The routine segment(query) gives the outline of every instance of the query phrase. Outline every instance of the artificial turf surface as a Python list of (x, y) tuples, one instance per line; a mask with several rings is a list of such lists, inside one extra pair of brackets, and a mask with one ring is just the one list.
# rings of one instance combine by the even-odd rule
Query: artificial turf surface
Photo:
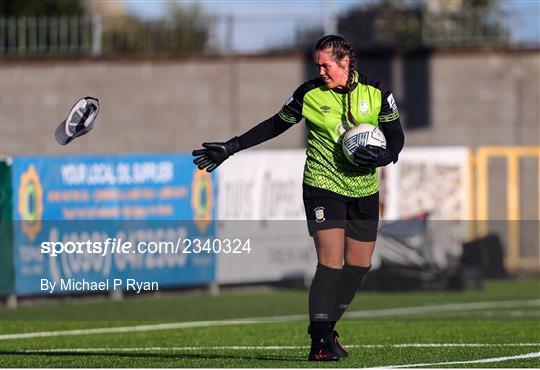
[[(0, 367), (247, 367), (251, 368), (268, 367), (343, 367), (347, 368), (405, 366), (424, 364), (428, 367), (481, 367), (517, 367), (540, 368), (540, 280), (502, 280), (486, 282), (485, 289), (459, 292), (380, 293), (360, 292), (349, 309), (353, 317), (346, 318), (338, 324), (341, 340), (349, 349), (350, 357), (335, 363), (311, 363), (306, 361), (309, 341), (306, 331), (307, 292), (300, 290), (271, 290), (259, 292), (224, 292), (217, 296), (199, 293), (128, 297), (118, 302), (102, 298), (55, 300), (38, 305), (22, 306), (13, 310), (0, 308)], [(74, 333), (33, 335), (26, 338), (15, 338), (9, 335), (20, 333), (50, 332), (75, 329), (83, 331)], [(86, 329), (125, 327), (127, 331), (88, 333)], [(252, 318), (257, 322), (229, 322), (225, 320)], [(166, 327), (140, 325), (173, 324)], [(492, 362), (452, 363), (466, 361), (488, 361)], [(531, 356), (525, 359), (514, 356)]]

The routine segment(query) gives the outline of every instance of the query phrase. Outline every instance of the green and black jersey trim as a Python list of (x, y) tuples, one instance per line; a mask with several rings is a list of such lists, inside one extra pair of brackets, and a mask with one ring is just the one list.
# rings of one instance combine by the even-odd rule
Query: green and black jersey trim
[(390, 122), (399, 119), (399, 113), (400, 112), (396, 111), (386, 115), (379, 115), (379, 122)]
[(278, 113), (279, 118), (280, 118), (284, 121), (288, 123), (294, 124), (299, 123), (297, 122), (295, 117), (288, 115), (282, 110)]
[(306, 94), (310, 91), (325, 85), (321, 78), (316, 78), (303, 83), (300, 87), (298, 87), (279, 112), (278, 115), (281, 119), (291, 124), (295, 124), (301, 121), (303, 117), (302, 111), (303, 109), (303, 101)]
[[(328, 135), (328, 116), (322, 108), (326, 106), (325, 99), (329, 99), (335, 107), (335, 94), (347, 94), (343, 89), (328, 89), (322, 79), (316, 78), (300, 85), (278, 113), (279, 118), (288, 123), (295, 124), (306, 118), (306, 122), (309, 132), (303, 183), (316, 187), (328, 190), (338, 194), (354, 197), (361, 197), (373, 194), (378, 191), (378, 176), (376, 170), (368, 170), (359, 168), (350, 163), (345, 157), (342, 151), (340, 141), (336, 142), (332, 134)], [(382, 89), (378, 81), (369, 80), (365, 75), (358, 75), (351, 93), (358, 99), (362, 96), (365, 101), (378, 100), (379, 111), (373, 111), (369, 123), (376, 126), (380, 123), (386, 124), (399, 118), (396, 106), (390, 107), (388, 99), (391, 93)]]

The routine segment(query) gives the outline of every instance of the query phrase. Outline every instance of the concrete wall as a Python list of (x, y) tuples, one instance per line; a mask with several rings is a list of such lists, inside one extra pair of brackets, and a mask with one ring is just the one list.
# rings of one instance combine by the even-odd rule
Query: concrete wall
[[(5, 61), (1, 63), (0, 100), (0, 154), (7, 155), (143, 152), (187, 152), (198, 146), (202, 141), (225, 140), (244, 131), (276, 112), (299, 84), (306, 79), (304, 60), (299, 54), (280, 57), (217, 59), (210, 58), (157, 60), (153, 59), (77, 61)], [(427, 69), (429, 127), (406, 131), (407, 145), (538, 145), (540, 141), (540, 51), (501, 51), (470, 50), (466, 51), (439, 51), (430, 53), (428, 63), (422, 62), (416, 69)], [(54, 129), (64, 118), (71, 106), (79, 98), (87, 95), (98, 97), (101, 103), (101, 111), (93, 132), (64, 147), (58, 145), (53, 138)], [(305, 145), (304, 127), (301, 123), (278, 138), (261, 146), (265, 148), (299, 148)], [(394, 56), (391, 71), (396, 98), (405, 100), (403, 85), (403, 73), (399, 54)], [(407, 109), (402, 110), (403, 122), (407, 124)], [(359, 56), (360, 65), (370, 56)], [(409, 95), (408, 106), (417, 103)]]
[(540, 145), (540, 51), (529, 52), (525, 51), (477, 51), (443, 52), (433, 52), (429, 65), (430, 71), (430, 127), (425, 130), (416, 130), (407, 134), (407, 145), (465, 145), (469, 146), (488, 145)]
[[(2, 63), (1, 67), (0, 132), (0, 153), (6, 155), (98, 153), (102, 154), (130, 152), (187, 152), (197, 147), (204, 141), (225, 140), (244, 131), (277, 112), (285, 101), (303, 80), (301, 57), (290, 56), (285, 58), (249, 59), (232, 60), (203, 58), (198, 60), (70, 61)], [(87, 95), (98, 97), (101, 109), (93, 132), (66, 146), (57, 145), (53, 134), (56, 127), (65, 117), (76, 100)], [(301, 124), (279, 140), (266, 144), (267, 148), (302, 147), (305, 135)]]

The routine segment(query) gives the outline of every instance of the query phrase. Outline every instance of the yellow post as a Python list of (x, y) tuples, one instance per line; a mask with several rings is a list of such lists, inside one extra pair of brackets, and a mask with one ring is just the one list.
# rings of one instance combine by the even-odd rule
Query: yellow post
[[(539, 175), (540, 173), (540, 146), (518, 146), (514, 147), (506, 146), (486, 146), (477, 149), (474, 163), (476, 167), (475, 202), (474, 200), (476, 222), (478, 223), (476, 237), (481, 237), (488, 233), (489, 205), (489, 190), (488, 167), (490, 158), (495, 157), (502, 157), (507, 159), (507, 227), (508, 233), (506, 242), (508, 247), (507, 256), (505, 263), (508, 269), (512, 270), (519, 269), (531, 269), (536, 271), (540, 271), (540, 242), (538, 246), (538, 256), (537, 260), (526, 258), (521, 258), (520, 215), (520, 158), (525, 157), (539, 158)], [(538, 218), (540, 221), (540, 198), (539, 196), (538, 213)], [(540, 193), (540, 176), (538, 182), (539, 195)]]
[(519, 157), (515, 151), (510, 151), (507, 155), (507, 190), (508, 194), (507, 199), (507, 206), (508, 234), (507, 241), (508, 245), (507, 266), (512, 271), (516, 266), (520, 256), (520, 226), (519, 222), (520, 216), (520, 204), (519, 191), (520, 187), (519, 174)]
[(487, 223), (488, 217), (488, 179), (487, 156), (484, 148), (478, 148), (475, 161), (476, 169), (476, 214), (477, 232), (476, 236), (481, 237), (486, 235), (488, 231), (488, 227)]
[(477, 232), (475, 224), (475, 220), (476, 216), (475, 211), (475, 204), (476, 200), (475, 191), (475, 184), (476, 162), (476, 157), (474, 151), (469, 150), (468, 157), (468, 169), (467, 210), (467, 214), (468, 222), (467, 226), (468, 238), (469, 240), (473, 240), (477, 236)]

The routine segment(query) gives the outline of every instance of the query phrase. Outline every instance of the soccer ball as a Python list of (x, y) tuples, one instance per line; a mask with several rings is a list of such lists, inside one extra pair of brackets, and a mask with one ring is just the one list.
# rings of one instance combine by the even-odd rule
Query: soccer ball
[(380, 147), (386, 149), (386, 140), (384, 135), (379, 128), (369, 124), (361, 124), (351, 128), (343, 134), (342, 146), (345, 156), (351, 163), (355, 164), (354, 159), (354, 153), (358, 147), (363, 147), (370, 145)]

